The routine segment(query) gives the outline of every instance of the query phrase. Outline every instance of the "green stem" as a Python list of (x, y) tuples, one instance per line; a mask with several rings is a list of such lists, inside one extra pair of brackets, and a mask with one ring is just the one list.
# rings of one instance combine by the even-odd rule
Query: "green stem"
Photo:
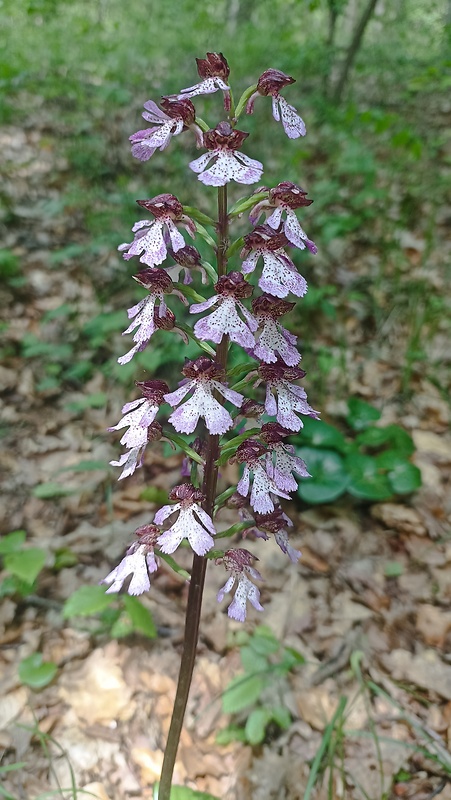
[[(158, 800), (170, 800), (172, 778), (194, 669), (197, 647), (201, 609), (206, 569), (208, 558), (194, 554), (186, 612), (184, 642), (179, 676), (174, 705), (163, 762), (158, 796)], [(207, 442), (207, 455), (204, 473), (203, 492), (206, 498), (202, 508), (212, 517), (216, 493), (218, 473), (217, 461), (219, 453), (219, 436), (208, 433)], [(218, 187), (218, 224), (217, 267), (218, 277), (225, 275), (227, 271), (228, 225), (227, 204), (227, 186)], [(216, 351), (216, 360), (225, 371), (227, 363), (228, 337), (224, 336)]]

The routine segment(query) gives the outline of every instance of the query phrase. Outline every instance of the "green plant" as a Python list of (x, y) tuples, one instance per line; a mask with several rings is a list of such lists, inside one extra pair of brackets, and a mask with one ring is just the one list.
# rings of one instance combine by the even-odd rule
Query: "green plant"
[(226, 744), (233, 739), (256, 745), (264, 741), (269, 729), (284, 730), (288, 728), (291, 722), (290, 710), (283, 704), (283, 690), (286, 686), (287, 677), (293, 669), (304, 663), (304, 657), (292, 648), (283, 646), (266, 626), (257, 626), (253, 634), (239, 633), (237, 639), (240, 649), (240, 656), (244, 672), (234, 677), (224, 692), (222, 698), (223, 713), (233, 714), (233, 721), (217, 735), (218, 744)]
[(43, 549), (33, 547), (25, 548), (26, 532), (22, 530), (17, 530), (6, 535), (0, 541), (0, 555), (3, 560), (3, 565), (7, 574), (0, 583), (0, 597), (11, 595), (27, 596), (34, 592), (37, 579), (47, 561), (47, 554)]
[(351, 398), (348, 402), (347, 423), (353, 434), (352, 439), (330, 424), (306, 418), (304, 427), (297, 438), (296, 452), (306, 463), (313, 479), (300, 482), (298, 493), (302, 500), (312, 504), (333, 502), (346, 492), (359, 500), (378, 501), (385, 500), (397, 495), (405, 495), (416, 491), (421, 485), (421, 475), (419, 469), (411, 463), (410, 458), (415, 448), (411, 438), (398, 424), (379, 427), (373, 424), (379, 420), (381, 414), (375, 407), (357, 398)]
[(65, 619), (76, 619), (80, 617), (98, 616), (94, 633), (106, 633), (115, 638), (122, 638), (133, 633), (138, 633), (152, 639), (156, 637), (157, 631), (151, 614), (137, 598), (128, 595), (116, 596), (107, 595), (104, 588), (99, 586), (82, 586), (69, 597), (63, 608), (63, 615)]

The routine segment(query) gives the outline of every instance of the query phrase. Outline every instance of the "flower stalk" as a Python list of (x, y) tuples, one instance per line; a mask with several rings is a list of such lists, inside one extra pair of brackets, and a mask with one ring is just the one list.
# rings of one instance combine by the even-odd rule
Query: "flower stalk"
[[(136, 596), (148, 590), (162, 560), (180, 576), (187, 575), (171, 557), (185, 538), (193, 551), (180, 671), (159, 786), (158, 800), (170, 800), (173, 773), (195, 664), (207, 564), (225, 568), (228, 578), (217, 594), (218, 602), (232, 592), (227, 611), (230, 618), (244, 623), (249, 604), (258, 612), (263, 612), (258, 585), (264, 579), (254, 565), (258, 558), (245, 547), (234, 545), (249, 537), (272, 542), (295, 564), (302, 554), (289, 543), (291, 522), (282, 505), (301, 480), (309, 477), (308, 469), (286, 438), (303, 428), (302, 416), (319, 417), (308, 403), (305, 389), (296, 383), (305, 376), (295, 335), (279, 320), (290, 313), (296, 304), (286, 297), (302, 298), (309, 287), (286, 248), (316, 253), (316, 247), (303, 230), (295, 212), (312, 202), (302, 188), (287, 180), (272, 188), (262, 187), (228, 207), (228, 183), (246, 185), (259, 183), (264, 165), (241, 150), (249, 134), (236, 128), (239, 115), (253, 113), (257, 97), (271, 97), (273, 115), (290, 139), (305, 135), (305, 123), (280, 93), (295, 80), (276, 69), (267, 69), (255, 84), (244, 91), (235, 110), (228, 63), (221, 53), (207, 53), (206, 59), (196, 59), (200, 82), (161, 99), (159, 107), (152, 99), (145, 103), (143, 118), (153, 126), (130, 136), (132, 155), (144, 163), (170, 145), (172, 139), (187, 133), (204, 152), (187, 165), (205, 187), (217, 187), (217, 219), (167, 193), (136, 202), (151, 218), (140, 219), (133, 227), (134, 240), (119, 247), (125, 261), (138, 257), (141, 268), (132, 278), (146, 295), (127, 311), (130, 322), (123, 335), (133, 334), (131, 349), (117, 360), (126, 365), (152, 344), (152, 337), (177, 333), (185, 342), (194, 341), (199, 349), (198, 357), (184, 363), (180, 383), (171, 389), (168, 377), (135, 382), (142, 395), (123, 406), (121, 420), (109, 430), (121, 432), (122, 455), (113, 464), (122, 468), (120, 479), (126, 479), (145, 464), (147, 446), (161, 439), (184, 453), (180, 483), (169, 492), (170, 503), (158, 509), (149, 523), (140, 527), (123, 560), (103, 579), (109, 593), (125, 591)], [(196, 116), (195, 97), (219, 93), (226, 117), (213, 127)], [(219, 468), (228, 462), (239, 464), (240, 476), (237, 484), (218, 493)], [(229, 243), (229, 226), (247, 214), (252, 228)], [(236, 510), (237, 522), (218, 533), (217, 520), (223, 506)], [(184, 232), (215, 252), (215, 269), (185, 237)], [(176, 317), (183, 303), (192, 315), (206, 314), (190, 325)], [(228, 355), (238, 347), (245, 351), (229, 369)], [(216, 542), (227, 539), (227, 548), (215, 549)]]

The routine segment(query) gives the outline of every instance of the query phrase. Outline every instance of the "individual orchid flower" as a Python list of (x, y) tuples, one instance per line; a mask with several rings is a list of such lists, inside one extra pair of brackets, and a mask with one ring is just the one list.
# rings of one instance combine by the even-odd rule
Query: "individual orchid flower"
[(196, 58), (198, 73), (201, 79), (201, 82), (181, 90), (180, 94), (177, 96), (179, 100), (200, 95), (206, 95), (214, 93), (219, 90), (223, 91), (224, 99), (224, 110), (229, 111), (231, 106), (230, 89), (227, 83), (229, 77), (230, 71), (227, 61), (222, 53), (208, 52), (205, 59)]
[[(144, 349), (154, 332), (159, 328), (174, 329), (174, 314), (167, 308), (164, 295), (174, 293), (174, 286), (165, 269), (152, 269), (148, 268), (133, 277), (138, 283), (149, 291), (149, 295), (134, 306), (128, 309), (128, 318), (133, 320), (129, 326), (121, 335), (126, 335), (137, 329), (133, 337), (134, 347), (123, 356), (118, 359), (118, 363), (122, 365), (128, 363), (136, 353)], [(187, 337), (181, 330), (177, 329), (182, 336), (187, 344)]]
[[(276, 231), (281, 229), (291, 244), (302, 250), (307, 247), (313, 254), (317, 254), (317, 247), (307, 236), (300, 224), (293, 209), (308, 206), (314, 201), (306, 197), (306, 192), (300, 187), (289, 181), (283, 181), (269, 191), (268, 198), (261, 201), (254, 206), (249, 215), (249, 219), (253, 225), (256, 225), (263, 211), (267, 216), (266, 223)], [(286, 216), (285, 220), (281, 221), (284, 211)]]
[(256, 338), (256, 344), (252, 351), (258, 359), (267, 363), (274, 363), (280, 358), (289, 366), (295, 366), (299, 363), (301, 356), (296, 348), (297, 340), (296, 336), (281, 326), (277, 319), (293, 309), (295, 304), (268, 294), (264, 294), (252, 301), (252, 308), (260, 330)]
[(155, 514), (154, 523), (161, 526), (166, 519), (178, 511), (179, 512), (176, 522), (165, 532), (158, 537), (158, 545), (163, 553), (170, 554), (175, 551), (183, 539), (187, 538), (192, 549), (198, 556), (203, 556), (215, 545), (212, 537), (217, 533), (210, 516), (204, 511), (200, 504), (205, 501), (204, 494), (189, 483), (185, 483), (175, 487), (169, 494), (169, 499), (177, 502), (172, 505), (165, 505)]
[[(220, 122), (215, 129), (207, 131), (204, 135), (204, 145), (209, 151), (190, 163), (190, 167), (194, 172), (199, 174), (198, 180), (207, 185), (216, 187), (223, 186), (232, 180), (242, 184), (251, 184), (260, 180), (263, 170), (263, 165), (258, 161), (242, 153), (239, 149), (249, 134), (232, 128), (229, 122)], [(217, 159), (211, 168), (205, 169), (213, 158)]]
[[(189, 313), (198, 313), (209, 309), (214, 305), (219, 306), (211, 314), (197, 322), (194, 327), (194, 333), (199, 339), (212, 341), (218, 344), (222, 341), (224, 335), (228, 335), (231, 340), (239, 344), (244, 348), (251, 348), (256, 344), (253, 333), (257, 328), (257, 322), (240, 300), (252, 296), (253, 288), (243, 277), (240, 272), (229, 272), (226, 276), (222, 276), (214, 286), (217, 293), (204, 302), (191, 305)], [(239, 317), (238, 308), (245, 320), (245, 322)]]
[(227, 571), (232, 573), (217, 595), (218, 602), (222, 601), (226, 593), (230, 592), (237, 582), (234, 597), (228, 608), (228, 617), (243, 623), (246, 619), (247, 605), (248, 600), (257, 611), (264, 611), (263, 607), (260, 603), (260, 592), (250, 579), (263, 580), (262, 575), (251, 565), (259, 560), (247, 550), (242, 548), (227, 550), (222, 557), (216, 559), (215, 564), (223, 564)]
[(274, 503), (271, 495), (290, 499), (290, 495), (283, 491), (268, 474), (266, 467), (266, 457), (267, 449), (265, 445), (253, 439), (248, 439), (237, 447), (235, 458), (233, 459), (244, 465), (243, 474), (237, 486), (238, 493), (245, 497), (249, 495), (251, 473), (253, 474), (252, 487), (250, 497), (250, 503), (254, 511), (264, 514), (274, 510)]
[(258, 283), (259, 287), (265, 292), (279, 298), (285, 298), (290, 292), (298, 297), (302, 297), (307, 291), (307, 282), (298, 272), (294, 264), (282, 248), (290, 244), (284, 233), (276, 232), (268, 225), (263, 225), (256, 228), (244, 237), (245, 246), (240, 254), (243, 259), (242, 271), (245, 275), (254, 271), (261, 255), (264, 265)]
[(299, 457), (294, 455), (295, 451), (293, 446), (283, 442), (283, 439), (290, 435), (291, 431), (285, 429), (278, 423), (270, 422), (263, 425), (261, 429), (260, 436), (264, 443), (270, 447), (271, 452), (267, 454), (266, 469), (268, 474), (279, 488), (287, 492), (297, 490), (298, 484), (293, 475), (293, 473), (305, 478), (312, 477), (307, 469), (305, 462)]
[(223, 382), (225, 375), (223, 368), (216, 362), (205, 356), (201, 356), (195, 360), (187, 362), (181, 372), (189, 381), (173, 392), (165, 394), (164, 399), (173, 407), (178, 406), (189, 391), (194, 390), (192, 397), (173, 412), (168, 420), (178, 432), (191, 433), (195, 430), (199, 417), (203, 418), (210, 433), (214, 435), (223, 434), (233, 426), (233, 421), (228, 411), (212, 396), (215, 390), (227, 400), (239, 408), (243, 402), (244, 396), (226, 386)]
[(163, 151), (168, 145), (172, 137), (178, 135), (185, 129), (191, 128), (195, 133), (198, 146), (202, 146), (202, 131), (195, 121), (195, 108), (188, 98), (178, 100), (168, 97), (163, 97), (161, 101), (162, 110), (151, 99), (144, 104), (145, 111), (141, 114), (145, 120), (152, 123), (154, 127), (138, 131), (129, 137), (132, 147), (132, 155), (141, 161), (146, 161), (155, 153), (156, 149)]
[(202, 263), (200, 254), (196, 247), (191, 245), (187, 245), (175, 252), (169, 247), (168, 252), (177, 264), (164, 267), (171, 278), (171, 279), (178, 282), (180, 279), (180, 274), (183, 269), (184, 275), (183, 284), (187, 285), (191, 284), (193, 279), (191, 275), (191, 271), (198, 271), (201, 276), (201, 281), (204, 285), (208, 283), (208, 278), (207, 273)]
[(162, 533), (156, 525), (146, 524), (138, 528), (134, 533), (139, 537), (139, 541), (134, 542), (127, 550), (124, 559), (99, 583), (109, 585), (106, 594), (119, 592), (127, 583), (128, 578), (132, 577), (126, 589), (126, 593), (133, 596), (142, 594), (150, 589), (150, 575), (158, 569), (158, 560), (155, 556), (154, 551), (158, 537)]
[(281, 426), (295, 432), (299, 431), (303, 426), (303, 421), (294, 413), (297, 412), (315, 419), (319, 419), (319, 414), (308, 404), (306, 392), (302, 387), (295, 385), (292, 381), (297, 380), (305, 376), (306, 372), (298, 367), (288, 367), (280, 361), (275, 364), (262, 364), (258, 370), (259, 378), (256, 385), (261, 381), (267, 382), (266, 390), (265, 409), (267, 414), (275, 417)]
[(288, 555), (293, 564), (297, 562), (301, 556), (301, 552), (295, 549), (289, 542), (288, 532), (285, 530), (291, 523), (286, 516), (281, 508), (277, 507), (273, 512), (263, 515), (259, 514), (255, 514), (255, 521), (256, 529), (268, 539), (267, 533), (273, 534), (276, 542), (284, 554)]
[(174, 195), (165, 193), (148, 200), (138, 200), (137, 204), (154, 214), (155, 220), (141, 220), (135, 223), (132, 230), (136, 235), (132, 243), (122, 243), (117, 249), (123, 253), (123, 257), (126, 261), (136, 255), (140, 256), (140, 262), (152, 267), (161, 264), (167, 256), (167, 246), (170, 242), (175, 253), (185, 246), (185, 241), (176, 224), (185, 228), (191, 237), (195, 236), (196, 228), (195, 223), (188, 216), (183, 213), (183, 206)]
[(154, 421), (160, 406), (164, 401), (164, 394), (169, 388), (165, 382), (160, 380), (153, 381), (139, 382), (135, 383), (141, 390), (144, 396), (124, 405), (122, 409), (123, 416), (116, 426), (110, 427), (109, 431), (119, 430), (124, 427), (128, 428), (120, 440), (121, 444), (125, 446), (127, 451), (116, 461), (111, 461), (110, 465), (124, 467), (119, 480), (129, 476), (134, 472), (136, 468), (141, 467), (144, 451), (149, 441), (161, 438), (161, 427)]
[(272, 110), (273, 116), (276, 121), (282, 120), (282, 124), (286, 134), (291, 139), (295, 139), (306, 134), (306, 128), (304, 122), (292, 105), (288, 104), (284, 97), (280, 96), (280, 90), (286, 86), (295, 82), (295, 79), (276, 69), (267, 69), (259, 78), (256, 91), (252, 94), (247, 103), (246, 109), (246, 113), (251, 114), (253, 113), (255, 99), (258, 96), (266, 96), (270, 95), (272, 98)]

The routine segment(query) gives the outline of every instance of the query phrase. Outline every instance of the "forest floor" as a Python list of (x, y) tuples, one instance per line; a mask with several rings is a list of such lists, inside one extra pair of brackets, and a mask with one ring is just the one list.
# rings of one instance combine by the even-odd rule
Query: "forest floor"
[[(76, 564), (58, 570), (42, 570), (35, 595), (4, 597), (0, 610), (0, 743), (3, 766), (24, 764), (3, 774), (1, 796), (22, 800), (53, 796), (150, 800), (160, 770), (179, 666), (187, 588), (179, 576), (161, 568), (142, 604), (151, 611), (160, 636), (152, 640), (137, 634), (116, 640), (87, 619), (64, 620), (61, 606), (79, 586), (97, 584), (121, 556), (134, 531), (157, 507), (141, 495), (148, 484), (167, 492), (179, 478), (180, 458), (152, 450), (134, 477), (119, 484), (106, 464), (117, 455), (118, 443), (105, 430), (116, 421), (130, 391), (96, 371), (82, 390), (67, 380), (43, 383), (43, 359), (52, 357), (51, 349), (71, 345), (71, 318), (57, 310), (77, 307), (79, 326), (99, 313), (99, 302), (90, 274), (91, 267), (106, 276), (118, 259), (113, 246), (85, 257), (79, 254), (88, 237), (71, 206), (58, 204), (61, 187), (67, 180), (67, 167), (49, 130), (34, 120), (32, 128), (2, 127), (0, 146), (6, 165), (4, 190), (12, 220), (4, 246), (20, 260), (22, 281), (6, 280), (1, 288), (7, 351), (0, 373), (3, 428), (2, 470), (5, 474), (1, 531), (26, 530), (27, 544), (47, 550), (51, 565), (54, 554), (70, 551)], [(345, 344), (346, 389), (382, 409), (381, 424), (399, 423), (412, 435), (416, 448), (413, 460), (422, 472), (422, 488), (411, 496), (368, 505), (349, 498), (329, 505), (289, 510), (295, 521), (293, 543), (304, 554), (298, 566), (254, 540), (245, 544), (261, 559), (263, 614), (249, 613), (246, 631), (261, 623), (269, 627), (278, 640), (300, 652), (306, 661), (270, 689), (290, 712), (292, 721), (287, 731), (270, 730), (264, 743), (256, 747), (238, 742), (218, 746), (214, 737), (231, 720), (221, 709), (221, 694), (241, 667), (234, 636), (238, 629), (215, 600), (218, 579), (213, 569), (208, 572), (197, 663), (174, 780), (226, 800), (303, 800), (318, 749), (325, 747), (311, 798), (406, 798), (451, 800), (451, 538), (451, 452), (449, 392), (449, 328), (438, 327), (423, 345), (426, 360), (444, 363), (440, 388), (419, 367), (410, 369), (408, 393), (402, 385), (406, 343), (400, 333), (404, 321), (390, 315), (372, 343), (361, 325), (359, 302), (351, 303), (331, 326), (319, 325), (314, 337), (327, 349), (335, 332)], [(422, 276), (436, 295), (449, 293), (444, 271), (449, 252), (449, 217), (443, 216), (435, 248), (424, 259), (424, 243), (416, 229), (405, 232), (401, 243), (409, 276)], [(53, 682), (38, 692), (28, 687), (18, 678), (18, 663), (37, 650), (59, 667)], [(347, 273), (371, 275), (378, 249), (347, 243)], [(329, 420), (341, 414), (343, 403), (328, 400), (324, 409)], [(332, 398), (338, 367), (325, 377), (324, 397)], [(23, 349), (23, 341), (45, 341), (48, 353)], [(70, 469), (84, 461), (105, 463), (88, 472)], [(75, 345), (60, 359), (90, 358)], [(52, 252), (66, 247), (64, 261), (52, 262)], [(60, 486), (44, 498), (35, 487)], [(189, 569), (188, 551), (181, 551), (181, 564)], [(85, 397), (107, 397), (97, 404)]]

